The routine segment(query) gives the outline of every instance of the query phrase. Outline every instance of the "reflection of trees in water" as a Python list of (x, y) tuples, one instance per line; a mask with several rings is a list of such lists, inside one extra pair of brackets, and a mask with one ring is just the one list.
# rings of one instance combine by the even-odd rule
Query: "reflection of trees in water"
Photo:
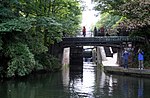
[(144, 95), (144, 84), (143, 79), (139, 78), (130, 77), (119, 75), (121, 76), (117, 75), (112, 75), (106, 74), (103, 89), (103, 96), (107, 98), (109, 96), (111, 96), (111, 98), (145, 98), (143, 97)]
[(130, 98), (129, 95), (130, 97), (129, 92), (129, 83), (130, 83), (127, 79), (128, 78), (124, 77), (125, 79), (123, 79), (123, 86), (122, 84), (123, 90), (123, 94), (125, 98)]
[(144, 91), (143, 86), (143, 79), (139, 78), (141, 79), (138, 79), (138, 98), (144, 98), (143, 95), (143, 89)]
[(107, 98), (111, 96), (111, 98), (122, 98), (118, 96), (120, 96), (120, 94), (114, 94), (116, 90), (117, 79), (112, 76), (114, 75), (109, 75), (104, 73), (102, 69), (98, 70), (100, 72), (97, 72), (96, 80), (95, 83), (96, 81), (95, 85), (96, 83), (95, 90), (95, 94), (94, 92), (95, 98)]
[(124, 97), (122, 98), (143, 98), (143, 89), (144, 91), (143, 83), (143, 79), (141, 78), (131, 77), (125, 76), (121, 76), (123, 77), (118, 78), (118, 84), (121, 84), (119, 85), (118, 85), (118, 89), (122, 90), (121, 91), (121, 93)]
[[(57, 73), (53, 74), (53, 73), (48, 74), (34, 75), (33, 76), (28, 78), (29, 79), (15, 80), (2, 83), (0, 81), (0, 98), (28, 98), (26, 97), (30, 96), (30, 98), (80, 98), (149, 98), (150, 80), (148, 79), (143, 78), (129, 77), (120, 75), (116, 75), (106, 74), (100, 68), (95, 66), (93, 67), (86, 66), (86, 69), (84, 66), (84, 70), (86, 70), (91, 76), (87, 76), (87, 73), (86, 75), (89, 79), (89, 81), (95, 81), (91, 84), (87, 83), (88, 81), (83, 80), (83, 73), (72, 73), (73, 76), (68, 76), (72, 78), (70, 78), (65, 81), (69, 80), (69, 84), (66, 82), (67, 85), (64, 85), (62, 81), (62, 75), (61, 73)], [(68, 68), (67, 71), (63, 71), (65, 72), (69, 72)], [(92, 76), (96, 78), (91, 79)], [(85, 81), (87, 85), (83, 84), (85, 83)], [(66, 75), (67, 76), (70, 74)], [(93, 75), (90, 74), (95, 74)]]
[[(58, 98), (60, 96), (68, 96), (66, 92), (65, 94), (62, 90), (63, 88), (62, 82), (61, 73), (57, 73), (53, 74), (54, 73), (50, 73), (46, 74), (41, 74), (31, 75), (30, 77), (19, 80), (21, 79), (19, 79), (7, 81), (5, 81), (5, 85), (4, 87), (0, 87), (0, 89), (7, 89), (7, 94), (3, 95), (3, 97), (0, 97), (1, 98), (29, 98), (27, 97), (32, 98)], [(0, 86), (2, 85), (1, 83)], [(1, 95), (1, 91), (0, 93)]]
[(93, 93), (94, 98), (102, 98), (100, 97), (104, 94), (104, 90), (101, 90), (104, 88), (105, 84), (105, 80), (106, 76), (104, 72), (103, 73), (102, 68), (99, 67), (101, 66), (96, 66), (95, 69), (95, 81), (94, 85), (95, 83), (94, 88), (94, 95)]
[(137, 98), (137, 94), (136, 89), (137, 91), (136, 87), (137, 89), (137, 78), (130, 77), (124, 76), (122, 76), (120, 84), (121, 83), (120, 87), (121, 85), (121, 89), (122, 93), (121, 91), (122, 95), (124, 95), (124, 98)]
[(115, 77), (112, 76), (114, 75), (107, 75), (105, 81), (106, 79), (105, 83), (105, 85), (106, 83), (105, 88), (107, 87), (107, 91), (106, 89), (105, 92), (107, 95), (105, 96), (114, 96), (112, 97), (116, 98), (114, 97), (119, 98), (120, 95), (116, 94), (114, 94), (116, 91), (116, 85), (118, 81), (117, 81)]
[[(80, 98), (80, 94), (82, 94), (78, 91), (80, 91), (80, 87), (81, 83), (80, 85), (78, 84), (83, 82), (83, 67), (82, 70), (78, 71), (80, 70), (76, 71), (78, 70), (70, 70), (69, 73), (69, 89), (70, 97), (73, 98)], [(71, 66), (73, 65), (68, 65)], [(76, 66), (78, 66), (77, 64)]]

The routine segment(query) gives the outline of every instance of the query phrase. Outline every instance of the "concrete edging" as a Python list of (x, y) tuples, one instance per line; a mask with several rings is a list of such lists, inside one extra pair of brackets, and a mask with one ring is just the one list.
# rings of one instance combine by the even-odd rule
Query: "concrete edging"
[(130, 68), (126, 69), (122, 67), (114, 66), (104, 66), (104, 72), (107, 73), (121, 74), (126, 75), (136, 76), (143, 77), (150, 77), (150, 70), (149, 69), (145, 69), (141, 70), (137, 68)]

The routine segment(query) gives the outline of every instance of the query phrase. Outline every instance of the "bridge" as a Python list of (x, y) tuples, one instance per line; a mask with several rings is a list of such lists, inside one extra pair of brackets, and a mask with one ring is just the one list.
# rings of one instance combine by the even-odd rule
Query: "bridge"
[(137, 37), (121, 36), (99, 36), (95, 37), (67, 37), (63, 38), (63, 39), (62, 43), (64, 47), (75, 46), (106, 46), (117, 47), (121, 47), (121, 44), (123, 44), (123, 42), (132, 42), (134, 43), (139, 42), (143, 42), (144, 40), (145, 39), (141, 37)]
[[(69, 67), (71, 67), (70, 69), (78, 68), (81, 66), (77, 67), (76, 65), (81, 65), (82, 67), (83, 59), (83, 51), (84, 51), (82, 46), (104, 46), (105, 50), (106, 56), (112, 56), (112, 52), (111, 54), (109, 47), (111, 47), (115, 49), (117, 49), (117, 53), (120, 54), (117, 56), (120, 56), (117, 58), (121, 58), (121, 55), (119, 55), (122, 53), (124, 47), (128, 47), (128, 43), (132, 43), (133, 47), (134, 46), (137, 44), (143, 43), (145, 41), (144, 38), (140, 37), (136, 37), (122, 36), (97, 36), (95, 37), (64, 37), (60, 43), (53, 46), (55, 47), (52, 47), (53, 53), (57, 55), (56, 56), (60, 57), (61, 60), (61, 58), (63, 53), (63, 49), (67, 47), (70, 47), (70, 56), (69, 54), (70, 61), (69, 59), (71, 66)], [(95, 47), (95, 54), (97, 55), (96, 60), (99, 60), (99, 64), (101, 60), (100, 55), (100, 49), (99, 47)]]

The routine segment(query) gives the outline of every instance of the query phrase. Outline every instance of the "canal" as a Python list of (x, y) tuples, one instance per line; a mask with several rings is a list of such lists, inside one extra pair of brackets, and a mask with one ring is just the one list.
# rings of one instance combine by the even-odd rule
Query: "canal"
[(0, 98), (150, 98), (150, 92), (149, 94), (150, 88), (150, 79), (124, 76), (116, 75), (105, 74), (102, 69), (97, 66), (91, 62), (84, 62), (83, 69), (83, 71), (73, 72), (69, 71), (69, 67), (65, 65), (62, 71), (63, 72), (50, 73), (34, 74), (22, 79), (9, 80), (0, 82)]

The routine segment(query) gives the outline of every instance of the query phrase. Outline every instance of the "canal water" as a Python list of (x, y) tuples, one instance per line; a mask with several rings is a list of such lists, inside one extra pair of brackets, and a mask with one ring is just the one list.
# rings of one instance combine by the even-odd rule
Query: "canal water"
[(9, 80), (0, 82), (0, 98), (150, 98), (150, 79), (142, 78), (131, 77), (118, 75), (105, 74), (102, 69), (91, 62), (84, 62), (83, 69), (83, 71), (73, 72), (69, 71), (69, 67), (65, 65), (62, 71), (62, 72), (51, 73), (41, 74), (34, 74), (29, 76), (29, 77), (21, 79)]

